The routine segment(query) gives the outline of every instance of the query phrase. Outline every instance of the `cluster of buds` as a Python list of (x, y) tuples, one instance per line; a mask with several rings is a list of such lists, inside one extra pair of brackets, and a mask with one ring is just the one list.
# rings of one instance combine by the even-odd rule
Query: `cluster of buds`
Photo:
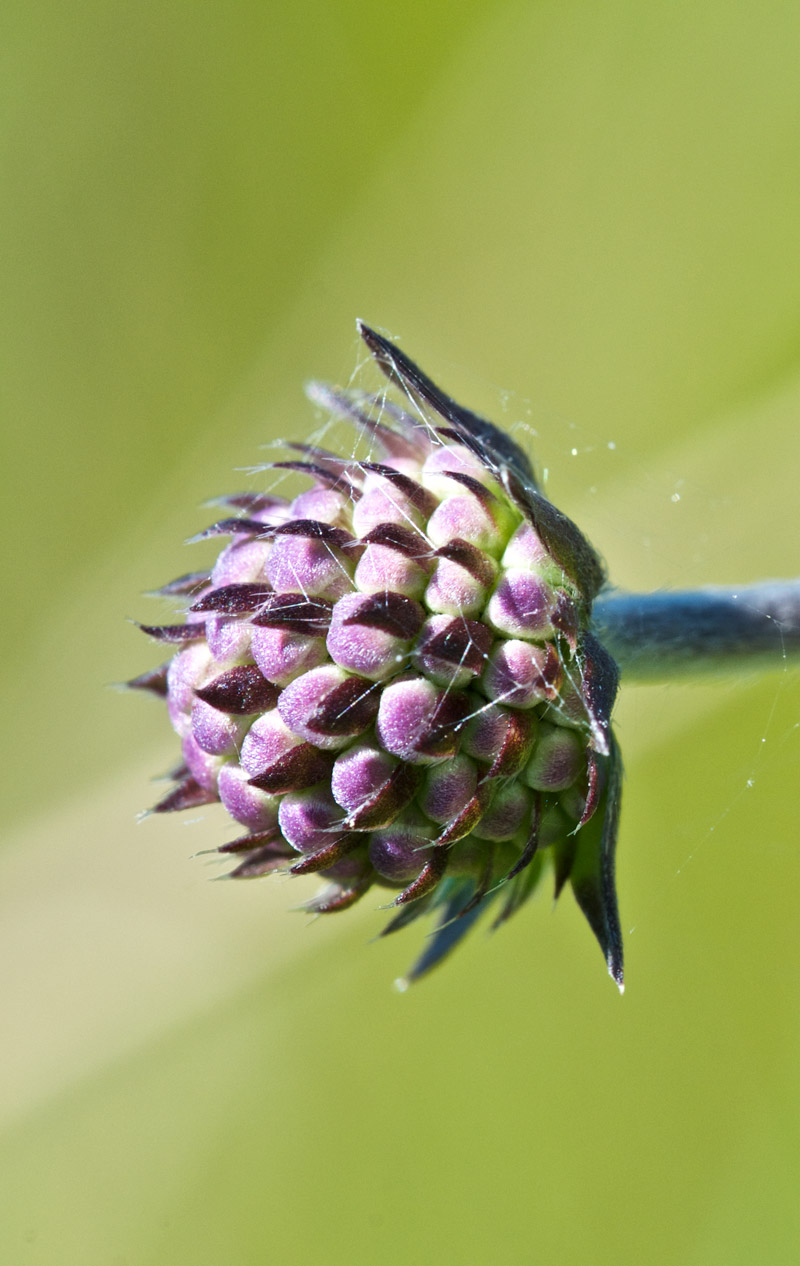
[(162, 813), (220, 801), (243, 832), (219, 848), (235, 862), (232, 878), (253, 878), (275, 871), (321, 875), (326, 887), (305, 907), (319, 914), (345, 909), (373, 887), (389, 890), (394, 913), (384, 932), (400, 929), (425, 911), (436, 911), (436, 927), (409, 978), (417, 978), (443, 957), (490, 905), (497, 925), (530, 898), (549, 861), (557, 893), (569, 881), (621, 988), (622, 956), (613, 875), (621, 770), (609, 720), (618, 682), (615, 664), (589, 630), (591, 602), (605, 580), (601, 563), (579, 530), (542, 495), (525, 454), (501, 430), (451, 400), (390, 342), (362, 324), (359, 329), (376, 362), (403, 397), (402, 403), (312, 384), (311, 399), (331, 413), (349, 419), (368, 440), (369, 459), (343, 458), (314, 445), (290, 444), (296, 456), (274, 466), (309, 476), (312, 485), (292, 500), (252, 492), (223, 498), (229, 514), (198, 537), (230, 537), (211, 571), (182, 576), (159, 592), (185, 606), (181, 623), (141, 627), (175, 652), (169, 662), (129, 683), (163, 695), (184, 755), (172, 788), (154, 809)]

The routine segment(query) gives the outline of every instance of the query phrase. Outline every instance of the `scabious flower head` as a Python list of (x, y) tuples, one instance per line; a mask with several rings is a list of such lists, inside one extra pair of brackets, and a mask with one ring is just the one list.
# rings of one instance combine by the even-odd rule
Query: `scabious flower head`
[(165, 696), (170, 719), (182, 743), (182, 762), (156, 812), (168, 812), (220, 801), (241, 832), (219, 849), (235, 861), (232, 878), (259, 877), (273, 871), (320, 875), (326, 886), (306, 907), (319, 914), (345, 909), (373, 888), (388, 890), (395, 911), (385, 933), (432, 911), (436, 927), (408, 978), (417, 978), (443, 958), (487, 908), (500, 925), (531, 896), (549, 863), (557, 895), (568, 880), (605, 953), (610, 972), (622, 987), (622, 953), (613, 877), (621, 769), (609, 721), (617, 684), (617, 668), (589, 629), (592, 600), (605, 579), (600, 561), (577, 527), (543, 496), (526, 456), (503, 431), (451, 400), (388, 340), (361, 324), (365, 344), (404, 402), (311, 385), (314, 402), (351, 422), (369, 440), (369, 460), (339, 457), (314, 445), (290, 444), (297, 456), (274, 466), (307, 475), (312, 485), (293, 500), (248, 493), (222, 499), (229, 514), (200, 535), (229, 539), (211, 571), (182, 576), (160, 592), (185, 604), (180, 624), (141, 627), (175, 652), (169, 662), (129, 683)]

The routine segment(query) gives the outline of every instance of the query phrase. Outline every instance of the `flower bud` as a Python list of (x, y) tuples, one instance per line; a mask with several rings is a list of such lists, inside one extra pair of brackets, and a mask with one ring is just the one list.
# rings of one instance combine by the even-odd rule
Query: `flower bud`
[(497, 927), (526, 902), (551, 858), (557, 892), (569, 880), (619, 982), (622, 952), (612, 884), (621, 770), (609, 722), (617, 681), (616, 667), (589, 630), (592, 599), (603, 580), (602, 566), (579, 530), (544, 497), (522, 450), (492, 424), (456, 404), (382, 335), (360, 327), (378, 366), (404, 399), (311, 386), (314, 402), (348, 419), (372, 447), (367, 461), (337, 456), (317, 446), (294, 443), (292, 458), (272, 464), (280, 476), (312, 480), (290, 500), (260, 492), (232, 494), (219, 500), (227, 515), (195, 539), (228, 538), (212, 570), (186, 574), (161, 590), (162, 597), (186, 603), (179, 623), (141, 626), (174, 656), (170, 663), (139, 675), (129, 685), (165, 698), (184, 755), (173, 786), (155, 808), (161, 814), (218, 802), (246, 830), (219, 850), (235, 857), (234, 878), (258, 878), (281, 868), (295, 874), (318, 872), (328, 885), (306, 907), (317, 914), (343, 910), (374, 887), (394, 890), (391, 933), (431, 909), (440, 921), (410, 977), (421, 975), (447, 954), (484, 909), (497, 901)]

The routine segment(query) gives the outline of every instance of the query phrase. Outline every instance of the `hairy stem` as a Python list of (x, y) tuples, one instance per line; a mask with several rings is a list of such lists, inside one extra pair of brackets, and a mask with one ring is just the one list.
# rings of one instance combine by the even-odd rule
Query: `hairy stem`
[(593, 608), (593, 630), (617, 661), (625, 681), (655, 682), (684, 675), (740, 673), (750, 670), (780, 669), (800, 665), (800, 579), (770, 581), (738, 587), (711, 586), (690, 590), (639, 594), (610, 590), (598, 596)]

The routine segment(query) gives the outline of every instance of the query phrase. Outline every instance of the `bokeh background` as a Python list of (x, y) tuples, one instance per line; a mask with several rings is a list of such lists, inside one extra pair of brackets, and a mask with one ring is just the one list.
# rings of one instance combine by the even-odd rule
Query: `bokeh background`
[(135, 821), (176, 753), (160, 706), (108, 688), (159, 659), (128, 619), (156, 616), (142, 592), (197, 564), (182, 541), (208, 520), (201, 501), (255, 479), (235, 471), (266, 459), (260, 445), (319, 424), (300, 387), (311, 374), (346, 383), (363, 360), (353, 318), (382, 326), (454, 394), (514, 429), (548, 472), (550, 493), (595, 539), (619, 584), (652, 587), (797, 574), (800, 426), (800, 8), (777, 0), (466, 1), (368, 7), (354, 0), (34, 3), (8, 6), (2, 20), (2, 480), (6, 543), (2, 612), (4, 843), (0, 853), (2, 1261), (34, 1266), (214, 1266), (218, 1263), (439, 1263), (795, 1263), (800, 1252), (797, 934), (800, 683), (780, 665), (762, 679), (626, 690), (617, 721), (628, 767), (618, 877), (627, 944), (628, 992), (620, 999), (569, 896), (552, 912), (548, 893), (493, 938), (479, 930), (451, 963), (404, 996), (391, 989), (419, 945), (413, 934), (370, 944), (383, 918), (371, 906), (313, 925), (294, 912), (302, 885), (210, 883), (218, 868), (201, 854), (225, 835), (221, 814)]

